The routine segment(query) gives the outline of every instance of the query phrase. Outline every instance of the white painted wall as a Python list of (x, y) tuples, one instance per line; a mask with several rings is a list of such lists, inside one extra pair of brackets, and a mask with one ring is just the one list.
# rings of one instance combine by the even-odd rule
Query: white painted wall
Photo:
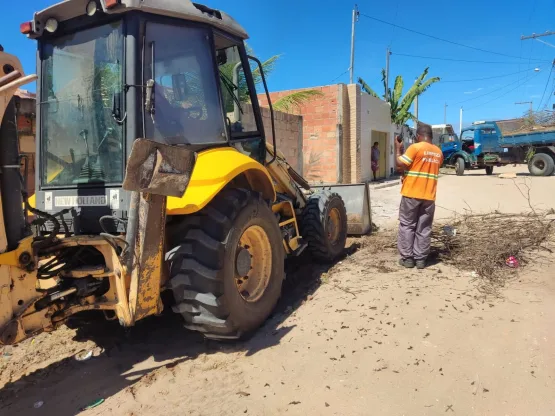
[(392, 139), (392, 128), (389, 105), (378, 98), (369, 95), (365, 93), (361, 93), (361, 107), (360, 111), (361, 129), (361, 176), (363, 181), (370, 179), (372, 175), (371, 168), (371, 150), (372, 142), (371, 143), (372, 130), (387, 133), (387, 149), (381, 149), (387, 151), (386, 160), (386, 177), (390, 177), (393, 157), (394, 159), (394, 151)]

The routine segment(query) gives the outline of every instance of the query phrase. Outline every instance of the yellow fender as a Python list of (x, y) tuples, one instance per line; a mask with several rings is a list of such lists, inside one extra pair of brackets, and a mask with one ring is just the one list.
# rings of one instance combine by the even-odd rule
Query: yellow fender
[[(195, 213), (205, 207), (222, 189), (226, 185), (240, 174), (244, 174), (252, 189), (262, 194), (265, 199), (275, 202), (276, 196), (273, 181), (265, 167), (255, 160), (243, 154), (231, 147), (223, 147), (199, 152), (189, 185), (183, 197), (167, 197), (167, 215), (183, 215)], [(29, 197), (30, 207), (36, 207), (35, 194)]]
[(255, 160), (241, 153), (232, 147), (224, 147), (203, 151), (198, 154), (189, 185), (182, 198), (172, 197), (167, 198), (167, 215), (183, 215), (195, 213), (205, 207), (226, 185), (240, 174), (244, 174), (252, 189), (262, 194), (266, 200), (275, 201), (276, 195), (272, 179), (265, 167)]

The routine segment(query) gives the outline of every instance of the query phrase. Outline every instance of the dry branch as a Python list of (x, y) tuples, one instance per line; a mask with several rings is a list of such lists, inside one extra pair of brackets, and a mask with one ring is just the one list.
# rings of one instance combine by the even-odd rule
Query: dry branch
[[(514, 270), (507, 266), (506, 261), (510, 256), (514, 256), (522, 266), (531, 261), (531, 252), (536, 249), (547, 248), (548, 241), (552, 241), (555, 230), (553, 224), (555, 219), (553, 210), (544, 212), (534, 210), (533, 212), (518, 214), (508, 214), (495, 212), (487, 214), (474, 214), (470, 213), (463, 215), (448, 226), (452, 227), (448, 229), (443, 225), (435, 225), (432, 235), (432, 251), (439, 259), (460, 269), (472, 272), (481, 280), (480, 289), (488, 293), (493, 293), (514, 275)], [(456, 233), (451, 233), (452, 229), (456, 229)]]

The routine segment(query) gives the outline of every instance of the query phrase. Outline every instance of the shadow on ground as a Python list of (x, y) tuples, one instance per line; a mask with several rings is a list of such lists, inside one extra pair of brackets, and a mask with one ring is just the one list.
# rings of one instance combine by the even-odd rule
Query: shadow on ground
[[(55, 414), (59, 416), (73, 415), (79, 413), (83, 407), (100, 399), (106, 399), (134, 384), (142, 377), (161, 367), (169, 368), (202, 355), (208, 355), (218, 352), (230, 353), (243, 352), (248, 356), (278, 344), (295, 326), (281, 326), (286, 318), (297, 310), (321, 285), (320, 277), (335, 264), (320, 264), (313, 262), (308, 253), (298, 258), (289, 259), (286, 264), (287, 275), (280, 301), (266, 324), (247, 340), (223, 343), (204, 339), (200, 334), (186, 330), (180, 316), (173, 314), (169, 308), (161, 316), (148, 318), (131, 328), (123, 328), (116, 322), (89, 317), (77, 331), (75, 341), (92, 340), (105, 351), (97, 357), (81, 362), (72, 357), (65, 358), (5, 385), (0, 391), (0, 414), (34, 415)], [(356, 242), (351, 242), (344, 255), (353, 254), (361, 245)], [(43, 402), (39, 409), (33, 408), (36, 402)], [(68, 343), (63, 339), (59, 339), (59, 344)]]

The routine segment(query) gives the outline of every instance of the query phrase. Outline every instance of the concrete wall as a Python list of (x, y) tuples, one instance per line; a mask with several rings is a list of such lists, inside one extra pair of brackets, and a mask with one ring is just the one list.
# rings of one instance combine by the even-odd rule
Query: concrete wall
[[(297, 171), (302, 174), (303, 164), (303, 154), (302, 150), (303, 144), (303, 118), (302, 116), (285, 113), (274, 110), (274, 120), (278, 150), (282, 152), (289, 164)], [(273, 144), (270, 113), (269, 108), (261, 108), (265, 134), (267, 142)], [(246, 105), (244, 109), (243, 119), (243, 124), (254, 130), (255, 124), (252, 106)]]
[(394, 149), (391, 132), (391, 125), (390, 108), (388, 104), (378, 98), (362, 93), (361, 96), (361, 105), (360, 109), (361, 119), (361, 163), (364, 167), (361, 171), (361, 175), (357, 181), (363, 181), (370, 180), (372, 175), (370, 164), (371, 159), (370, 150), (373, 144), (373, 132), (383, 133), (386, 137), (386, 144), (380, 148), (380, 152), (384, 154), (386, 163), (384, 172), (387, 179), (391, 174), (391, 158), (394, 153)]

